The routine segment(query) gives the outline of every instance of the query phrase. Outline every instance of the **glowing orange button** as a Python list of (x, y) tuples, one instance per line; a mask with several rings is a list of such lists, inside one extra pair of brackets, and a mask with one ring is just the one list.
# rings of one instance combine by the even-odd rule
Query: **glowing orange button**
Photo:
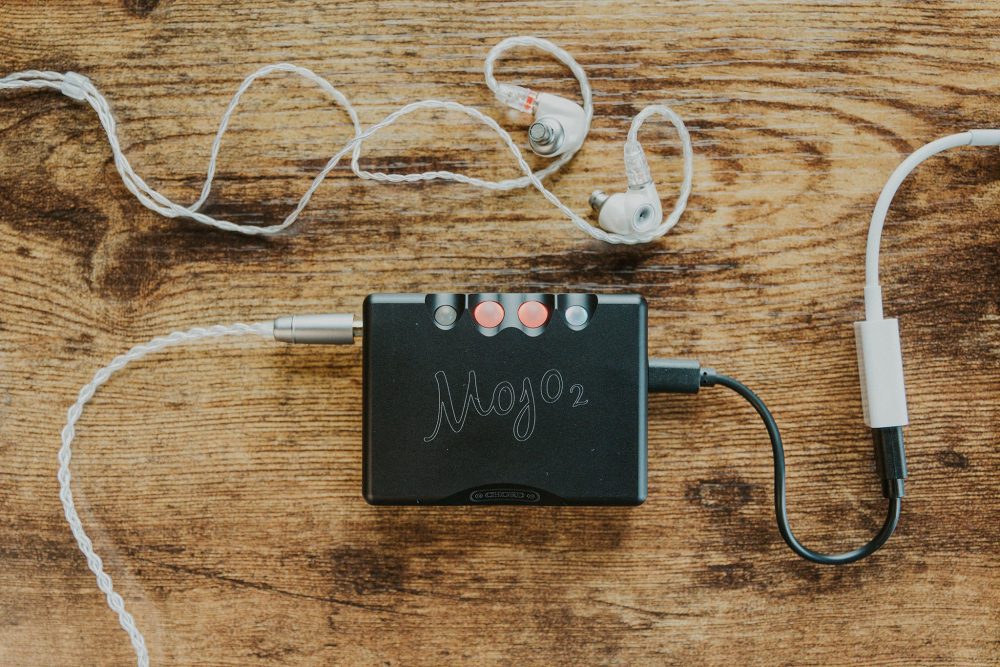
[(476, 322), (481, 326), (485, 328), (495, 328), (503, 321), (505, 312), (502, 306), (496, 301), (484, 301), (475, 306), (473, 312), (473, 316)]
[(527, 301), (518, 308), (518, 317), (522, 324), (529, 328), (537, 328), (542, 326), (547, 322), (549, 313), (548, 308), (543, 304), (537, 301)]

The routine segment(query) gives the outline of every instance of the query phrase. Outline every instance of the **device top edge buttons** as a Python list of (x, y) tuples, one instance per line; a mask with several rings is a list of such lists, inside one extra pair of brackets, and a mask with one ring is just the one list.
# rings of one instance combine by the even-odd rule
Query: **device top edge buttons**
[(478, 303), (473, 310), (473, 317), (477, 324), (485, 328), (494, 328), (500, 325), (504, 318), (505, 312), (501, 304), (496, 301), (489, 300)]
[(520, 305), (517, 312), (520, 322), (525, 326), (532, 329), (538, 328), (542, 326), (547, 322), (549, 314), (548, 308), (539, 301), (529, 300)]

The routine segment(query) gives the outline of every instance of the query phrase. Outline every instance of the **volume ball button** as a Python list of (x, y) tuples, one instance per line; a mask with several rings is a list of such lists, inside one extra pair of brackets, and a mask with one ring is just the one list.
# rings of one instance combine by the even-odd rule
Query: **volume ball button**
[(589, 315), (586, 309), (578, 305), (574, 305), (567, 308), (564, 313), (565, 318), (568, 323), (573, 326), (582, 326), (586, 324), (589, 318)]
[(537, 301), (527, 301), (518, 308), (518, 318), (525, 327), (532, 328), (538, 328), (542, 326), (547, 322), (549, 313), (548, 308), (543, 304)]
[(455, 323), (458, 317), (458, 312), (452, 305), (442, 305), (435, 310), (434, 315), (435, 322), (442, 327), (449, 327)]
[(500, 325), (504, 318), (505, 313), (503, 307), (497, 301), (484, 301), (475, 306), (473, 313), (474, 320), (482, 327), (487, 328), (494, 328)]

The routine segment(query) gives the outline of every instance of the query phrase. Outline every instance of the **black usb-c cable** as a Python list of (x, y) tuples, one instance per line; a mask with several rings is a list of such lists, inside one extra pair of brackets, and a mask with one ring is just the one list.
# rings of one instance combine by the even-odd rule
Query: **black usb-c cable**
[(698, 393), (702, 387), (724, 386), (745, 399), (756, 411), (765, 425), (771, 442), (773, 458), (775, 515), (779, 532), (792, 551), (804, 559), (820, 564), (839, 565), (851, 563), (869, 556), (885, 544), (897, 527), (901, 512), (901, 500), (904, 495), (904, 481), (907, 475), (902, 427), (873, 428), (872, 433), (875, 450), (877, 472), (881, 478), (883, 494), (888, 500), (887, 516), (878, 533), (868, 542), (859, 548), (839, 554), (826, 554), (814, 551), (802, 545), (793, 534), (787, 515), (786, 477), (783, 444), (777, 423), (762, 399), (742, 382), (708, 368), (702, 368), (696, 360), (650, 359), (648, 367), (648, 393)]

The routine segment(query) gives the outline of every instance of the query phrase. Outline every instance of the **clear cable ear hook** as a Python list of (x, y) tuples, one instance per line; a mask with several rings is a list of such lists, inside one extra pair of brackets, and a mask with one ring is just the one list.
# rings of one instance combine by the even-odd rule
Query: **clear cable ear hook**
[[(548, 40), (527, 36), (518, 36), (504, 39), (493, 47), (487, 55), (484, 68), (486, 84), (502, 104), (519, 112), (532, 113), (534, 120), (528, 131), (529, 144), (534, 152), (545, 157), (557, 157), (556, 161), (535, 174), (542, 180), (562, 167), (581, 147), (589, 132), (593, 115), (592, 91), (586, 74), (577, 61), (565, 50)], [(494, 72), (496, 61), (507, 52), (518, 47), (529, 47), (548, 53), (566, 66), (576, 78), (579, 83), (582, 105), (562, 97), (548, 93), (538, 92), (522, 86), (497, 82)], [(508, 189), (525, 187), (531, 183), (525, 178), (499, 182), (498, 189)]]
[[(590, 204), (598, 216), (598, 223), (603, 229), (618, 235), (652, 238), (663, 235), (676, 224), (684, 210), (691, 192), (693, 176), (693, 153), (689, 134), (681, 118), (667, 106), (653, 105), (645, 108), (634, 118), (624, 146), (624, 161), (627, 185), (625, 192), (608, 195), (598, 189), (590, 196)], [(667, 217), (663, 217), (662, 205), (653, 180), (644, 151), (638, 139), (638, 132), (644, 122), (652, 115), (659, 115), (669, 120), (675, 127), (680, 138), (683, 161), (683, 178), (679, 194), (673, 209)]]

